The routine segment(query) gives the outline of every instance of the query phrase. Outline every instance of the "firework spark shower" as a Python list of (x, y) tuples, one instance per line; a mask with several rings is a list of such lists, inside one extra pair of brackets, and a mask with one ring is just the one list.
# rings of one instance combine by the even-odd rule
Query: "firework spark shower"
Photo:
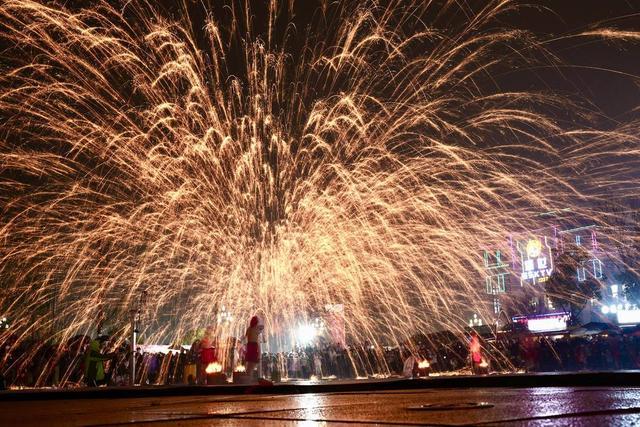
[[(463, 308), (485, 291), (478, 281), (483, 265), (478, 252), (490, 242), (499, 242), (514, 228), (527, 230), (534, 213), (566, 206), (579, 211), (612, 188), (626, 192), (638, 192), (626, 172), (638, 165), (638, 126), (631, 120), (600, 128), (589, 121), (599, 113), (587, 103), (554, 91), (505, 90), (495, 77), (512, 69), (562, 70), (566, 65), (549, 49), (556, 38), (496, 24), (523, 6), (511, 1), (488, 1), (473, 10), (454, 1), (420, 2), (317, 2), (303, 25), (296, 22), (296, 12), (309, 7), (290, 1), (263, 2), (259, 19), (244, 1), (209, 6), (188, 2), (170, 8), (144, 1), (74, 3), (8, 0), (0, 5), (0, 25), (3, 48), (0, 87), (0, 307), (24, 337), (39, 334), (61, 340), (92, 331), (102, 319), (124, 333), (129, 311), (143, 295), (148, 341), (180, 339), (186, 331), (212, 324), (224, 305), (235, 320), (218, 326), (220, 333), (238, 334), (253, 313), (262, 313), (271, 336), (283, 336), (299, 322), (328, 304), (345, 304), (347, 333), (355, 340), (382, 343), (403, 341), (415, 331), (458, 325)], [(640, 35), (603, 25), (561, 37), (565, 40), (635, 43)]]

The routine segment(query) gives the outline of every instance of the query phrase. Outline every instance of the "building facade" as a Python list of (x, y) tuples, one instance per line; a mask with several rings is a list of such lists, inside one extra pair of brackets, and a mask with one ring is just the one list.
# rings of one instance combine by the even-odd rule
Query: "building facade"
[[(484, 286), (487, 296), (487, 303), (492, 306), (493, 319), (485, 319), (485, 323), (501, 327), (511, 323), (526, 323), (527, 319), (531, 319), (531, 324), (559, 328), (568, 318), (562, 309), (554, 306), (545, 289), (545, 285), (554, 272), (556, 259), (562, 254), (572, 254), (579, 261), (575, 267), (574, 280), (581, 282), (589, 280), (595, 281), (601, 285), (601, 298), (589, 301), (578, 317), (581, 324), (593, 321), (619, 321), (618, 317), (628, 316), (624, 320), (629, 321), (629, 311), (638, 309), (625, 300), (622, 284), (617, 281), (617, 267), (621, 257), (617, 246), (606, 235), (606, 230), (595, 224), (572, 226), (569, 221), (554, 216), (545, 226), (532, 232), (521, 233), (508, 236), (502, 248), (484, 249), (483, 256), (485, 271)], [(638, 323), (640, 323), (640, 310), (638, 313)]]

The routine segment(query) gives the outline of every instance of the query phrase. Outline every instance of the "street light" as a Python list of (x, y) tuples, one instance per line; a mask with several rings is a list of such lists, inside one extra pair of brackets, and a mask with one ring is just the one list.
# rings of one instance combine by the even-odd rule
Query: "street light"
[(480, 326), (482, 326), (483, 323), (481, 318), (479, 318), (477, 314), (473, 314), (473, 316), (469, 321), (469, 327)]
[(130, 371), (130, 385), (133, 386), (135, 385), (136, 371), (135, 367), (136, 363), (136, 346), (138, 329), (138, 324), (140, 312), (140, 308), (130, 310), (131, 332), (131, 337), (130, 335), (131, 343)]
[(233, 320), (233, 316), (231, 312), (227, 311), (225, 307), (223, 306), (217, 315), (217, 319), (219, 324), (227, 323), (231, 323)]
[(138, 330), (140, 322), (142, 306), (146, 301), (146, 290), (143, 290), (138, 301), (137, 307), (131, 310), (130, 309), (131, 332), (131, 348), (130, 371), (130, 385), (135, 386), (136, 371), (135, 367), (136, 361), (136, 352), (137, 338)]

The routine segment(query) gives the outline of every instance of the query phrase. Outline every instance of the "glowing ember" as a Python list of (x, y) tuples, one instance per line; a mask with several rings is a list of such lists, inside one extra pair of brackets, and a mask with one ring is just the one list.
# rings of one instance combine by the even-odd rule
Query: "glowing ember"
[(205, 371), (207, 374), (220, 373), (222, 370), (222, 366), (220, 363), (214, 362), (212, 363), (211, 363), (206, 367)]
[(421, 369), (425, 369), (430, 367), (430, 365), (429, 361), (425, 360), (423, 360), (418, 363), (418, 368)]

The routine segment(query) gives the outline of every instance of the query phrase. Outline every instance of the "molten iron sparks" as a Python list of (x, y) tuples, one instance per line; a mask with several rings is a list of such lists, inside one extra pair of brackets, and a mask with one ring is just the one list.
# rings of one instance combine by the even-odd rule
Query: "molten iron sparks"
[[(106, 1), (91, 2), (92, 8), (70, 8), (61, 1), (5, 0), (0, 7), (1, 38), (12, 47), (2, 54), (7, 60), (0, 78), (2, 123), (0, 137), (0, 281), (0, 309), (10, 317), (20, 340), (38, 334), (63, 342), (80, 333), (93, 333), (99, 323), (124, 340), (128, 316), (144, 292), (142, 323), (147, 342), (181, 340), (188, 332), (210, 325), (223, 306), (232, 314), (214, 326), (216, 336), (242, 336), (248, 320), (256, 311), (263, 316), (270, 339), (283, 339), (301, 322), (326, 305), (344, 304), (346, 333), (351, 341), (374, 344), (401, 343), (416, 332), (464, 325), (464, 310), (482, 299), (484, 268), (479, 252), (514, 230), (535, 229), (534, 213), (566, 206), (592, 215), (587, 207), (614, 187), (628, 193), (638, 189), (624, 173), (637, 166), (639, 133), (634, 122), (606, 132), (574, 125), (591, 113), (555, 93), (503, 91), (492, 82), (498, 71), (549, 60), (542, 40), (524, 31), (500, 28), (499, 19), (518, 5), (510, 1), (489, 1), (479, 10), (461, 10), (469, 19), (458, 25), (440, 18), (441, 14), (463, 6), (453, 1), (352, 5), (357, 2), (322, 3), (308, 29), (287, 25), (293, 2), (270, 1), (266, 33), (254, 31), (251, 14), (236, 2), (222, 14), (207, 13), (206, 26), (196, 26), (185, 9), (169, 18), (152, 2), (133, 0), (116, 7)], [(604, 28), (576, 36), (632, 40), (639, 36)], [(556, 121), (552, 111), (571, 111), (577, 121)]]

